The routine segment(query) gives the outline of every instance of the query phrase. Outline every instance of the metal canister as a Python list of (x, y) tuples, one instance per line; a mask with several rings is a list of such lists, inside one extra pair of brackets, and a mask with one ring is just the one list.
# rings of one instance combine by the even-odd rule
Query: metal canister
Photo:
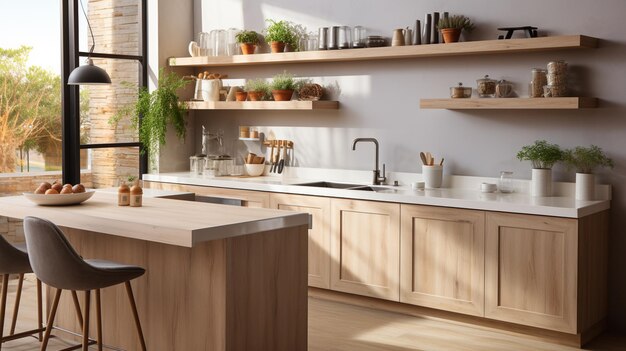
[(327, 49), (330, 50), (334, 50), (338, 49), (338, 42), (339, 30), (340, 26), (332, 26), (329, 31), (328, 38), (328, 42)]
[(328, 40), (328, 32), (329, 28), (327, 27), (320, 27), (319, 30), (319, 42), (318, 49), (321, 50), (327, 50), (328, 48), (327, 44)]

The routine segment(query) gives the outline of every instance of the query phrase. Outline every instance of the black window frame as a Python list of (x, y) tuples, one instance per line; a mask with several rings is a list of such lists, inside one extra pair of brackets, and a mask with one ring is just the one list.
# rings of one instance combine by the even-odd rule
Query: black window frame
[[(138, 147), (140, 151), (139, 155), (139, 177), (141, 178), (148, 168), (148, 154), (140, 142), (114, 143), (80, 144), (80, 105), (79, 86), (67, 84), (69, 76), (73, 69), (79, 66), (80, 60), (89, 57), (137, 61), (140, 67), (138, 81), (140, 87), (147, 88), (148, 80), (148, 35), (147, 0), (139, 0), (141, 22), (139, 26), (141, 33), (138, 37), (140, 51), (139, 55), (125, 55), (94, 52), (90, 54), (79, 50), (79, 18), (82, 14), (79, 9), (79, 0), (61, 0), (61, 38), (62, 46), (61, 75), (63, 80), (62, 91), (62, 173), (63, 183), (75, 184), (80, 183), (80, 150), (85, 149)], [(140, 124), (142, 116), (139, 117)]]

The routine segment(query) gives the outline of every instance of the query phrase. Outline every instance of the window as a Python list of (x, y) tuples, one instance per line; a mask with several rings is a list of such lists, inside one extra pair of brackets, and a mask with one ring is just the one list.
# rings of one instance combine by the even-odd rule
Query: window
[[(122, 107), (135, 101), (139, 87), (145, 87), (147, 83), (147, 45), (146, 0), (81, 0), (63, 1), (63, 76), (65, 81), (74, 67), (84, 64), (93, 43), (90, 32), (90, 24), (95, 41), (94, 52), (90, 55), (95, 65), (104, 69), (111, 76), (112, 84), (100, 86), (63, 86), (63, 178), (65, 183), (79, 183), (81, 164), (91, 170), (93, 186), (97, 188), (116, 185), (118, 179), (145, 173), (148, 157), (140, 154), (140, 146), (135, 129), (127, 123), (122, 122), (116, 126), (109, 123), (109, 119)], [(85, 20), (83, 9), (89, 18), (89, 26)]]

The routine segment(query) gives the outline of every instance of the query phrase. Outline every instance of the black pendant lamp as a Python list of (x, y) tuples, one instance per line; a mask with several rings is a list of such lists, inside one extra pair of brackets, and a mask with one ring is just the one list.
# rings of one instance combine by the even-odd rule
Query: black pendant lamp
[(87, 65), (80, 66), (74, 69), (70, 74), (68, 78), (68, 85), (94, 85), (111, 84), (111, 79), (105, 70), (94, 65), (91, 56), (95, 46), (95, 40), (92, 29), (89, 22), (88, 17), (85, 11), (81, 0), (79, 0), (82, 11), (87, 21), (92, 40), (92, 45), (90, 48), (88, 57), (86, 61)]

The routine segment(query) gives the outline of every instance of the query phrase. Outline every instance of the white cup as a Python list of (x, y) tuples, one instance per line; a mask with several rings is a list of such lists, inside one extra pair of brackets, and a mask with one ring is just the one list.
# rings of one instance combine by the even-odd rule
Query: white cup
[(422, 173), (423, 179), (425, 183), (425, 187), (431, 189), (435, 188), (439, 188), (442, 186), (443, 172), (443, 165), (434, 165), (430, 166), (424, 165), (422, 167)]

